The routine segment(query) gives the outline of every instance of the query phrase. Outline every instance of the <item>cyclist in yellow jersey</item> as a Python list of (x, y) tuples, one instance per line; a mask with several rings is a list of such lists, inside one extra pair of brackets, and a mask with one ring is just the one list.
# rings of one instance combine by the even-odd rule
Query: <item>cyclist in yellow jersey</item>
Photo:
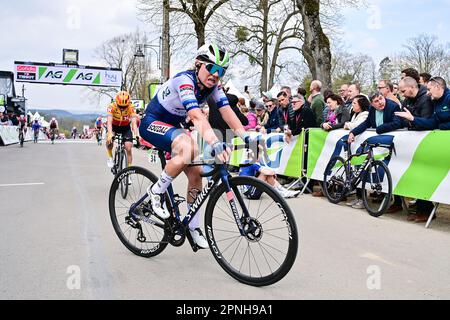
[(133, 132), (138, 140), (138, 130), (136, 120), (136, 114), (134, 108), (131, 103), (131, 97), (127, 91), (120, 91), (117, 95), (115, 101), (108, 106), (107, 115), (107, 141), (106, 145), (108, 154), (107, 164), (109, 168), (114, 168), (113, 154), (113, 138), (116, 133), (122, 134), (125, 148), (128, 158), (128, 166), (131, 166), (132, 162)]

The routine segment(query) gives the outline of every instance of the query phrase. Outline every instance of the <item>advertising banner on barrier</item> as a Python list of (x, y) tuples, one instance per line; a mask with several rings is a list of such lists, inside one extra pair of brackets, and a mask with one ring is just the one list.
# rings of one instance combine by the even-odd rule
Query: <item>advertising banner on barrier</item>
[[(303, 150), (303, 134), (293, 138), (291, 142), (288, 145), (284, 140), (284, 134), (275, 134), (262, 135), (266, 141), (267, 149), (267, 155), (260, 157), (260, 163), (265, 166), (272, 168), (277, 174), (297, 178), (301, 176), (302, 172)], [(243, 164), (247, 158), (245, 154), (245, 150), (234, 150), (231, 156), (230, 164), (234, 166), (239, 166), (239, 164)], [(237, 146), (245, 144), (240, 138), (235, 138), (233, 141), (233, 145)], [(252, 139), (261, 134), (259, 133), (251, 133)]]
[[(388, 167), (392, 176), (393, 188), (393, 194), (442, 203), (450, 204), (450, 131), (412, 131), (400, 130), (385, 134), (393, 137), (396, 151), (388, 163)], [(308, 135), (307, 177), (322, 181), (325, 169), (333, 154), (344, 155), (344, 149), (337, 148), (337, 142), (343, 137), (350, 133), (346, 130), (336, 130), (329, 133), (319, 129), (310, 129)], [(367, 131), (357, 137), (351, 148), (353, 153), (367, 138), (376, 135), (376, 131)], [(378, 149), (377, 153), (382, 153), (383, 149)]]
[(15, 74), (17, 82), (25, 82), (50, 84), (73, 85), (98, 86), (103, 86), (120, 87), (122, 83), (122, 71), (119, 69), (114, 69), (97, 67), (79, 66), (56, 65), (41, 63), (29, 63), (19, 62), (15, 61)]
[[(5, 146), (19, 143), (19, 136), (18, 127), (14, 126), (0, 126), (0, 137), (3, 142)], [(33, 139), (33, 131), (29, 128), (28, 128), (24, 138), (25, 141), (32, 141)], [(39, 132), (39, 140), (46, 140), (46, 136), (43, 132)]]

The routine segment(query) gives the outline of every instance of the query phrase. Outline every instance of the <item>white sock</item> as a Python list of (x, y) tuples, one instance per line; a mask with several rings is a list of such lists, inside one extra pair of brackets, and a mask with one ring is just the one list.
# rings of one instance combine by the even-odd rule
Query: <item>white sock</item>
[[(191, 221), (189, 225), (189, 229), (192, 231), (200, 227), (200, 212), (197, 212), (196, 214)], [(189, 211), (192, 205), (190, 204), (188, 204), (188, 211)]]
[(153, 194), (164, 194), (169, 186), (173, 182), (174, 178), (170, 177), (166, 172), (167, 171), (163, 171), (159, 180), (154, 185), (151, 190)]

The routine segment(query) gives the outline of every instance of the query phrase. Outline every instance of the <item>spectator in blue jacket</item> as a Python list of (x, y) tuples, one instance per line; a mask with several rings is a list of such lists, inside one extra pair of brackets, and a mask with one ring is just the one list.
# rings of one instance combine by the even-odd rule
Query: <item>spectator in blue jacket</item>
[(279, 127), (279, 121), (278, 104), (278, 100), (276, 99), (272, 99), (266, 101), (265, 105), (268, 111), (269, 115), (269, 119), (267, 123), (262, 127), (257, 127), (257, 131), (258, 130), (263, 133), (271, 133), (276, 132), (276, 131)]
[(404, 118), (412, 123), (416, 127), (428, 130), (440, 129), (441, 130), (450, 130), (450, 91), (447, 87), (446, 81), (440, 77), (432, 77), (427, 85), (428, 94), (431, 98), (434, 106), (434, 114), (429, 118), (414, 117), (406, 108), (403, 112), (396, 112), (395, 114), (400, 117)]

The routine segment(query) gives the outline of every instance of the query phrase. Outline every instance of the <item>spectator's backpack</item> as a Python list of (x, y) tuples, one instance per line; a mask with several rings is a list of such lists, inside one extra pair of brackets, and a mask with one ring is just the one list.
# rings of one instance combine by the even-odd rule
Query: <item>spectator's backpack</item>
[(57, 127), (56, 121), (51, 121), (50, 126), (51, 129), (56, 129)]

